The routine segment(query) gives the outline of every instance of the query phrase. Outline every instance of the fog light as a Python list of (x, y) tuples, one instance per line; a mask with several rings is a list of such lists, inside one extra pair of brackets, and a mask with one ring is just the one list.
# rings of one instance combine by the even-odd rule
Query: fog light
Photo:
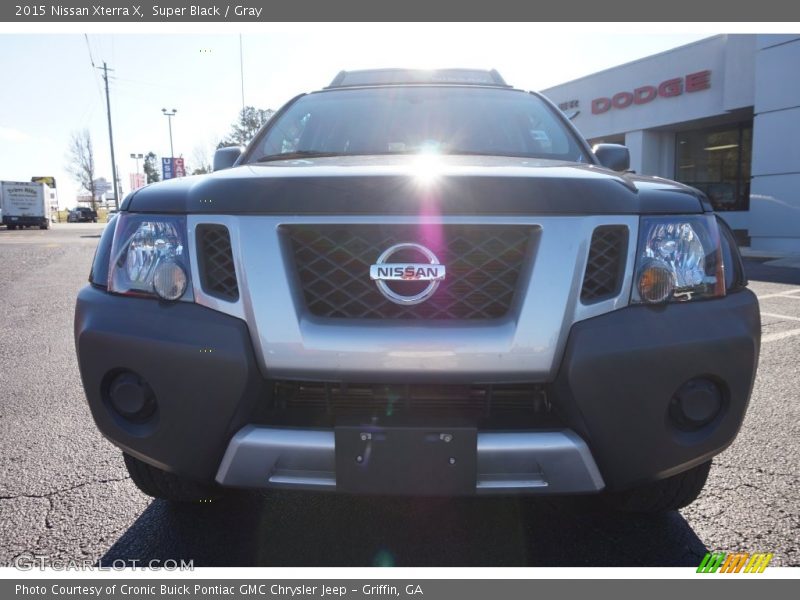
[(115, 377), (109, 386), (108, 397), (111, 405), (117, 413), (129, 420), (136, 421), (143, 421), (152, 415), (156, 407), (155, 397), (149, 385), (139, 376), (131, 372), (125, 372)]
[(156, 292), (161, 298), (172, 301), (180, 298), (186, 290), (187, 284), (187, 277), (183, 268), (175, 262), (171, 261), (165, 261), (157, 266), (154, 273), (153, 283), (153, 287)]
[(642, 300), (649, 303), (659, 303), (668, 300), (671, 296), (675, 288), (675, 279), (672, 270), (665, 264), (660, 261), (654, 260), (644, 264), (642, 269), (640, 270), (637, 284), (639, 293)]
[(670, 416), (678, 427), (685, 430), (693, 430), (698, 429), (710, 423), (716, 418), (723, 406), (723, 392), (715, 382), (702, 378), (697, 378), (684, 383), (676, 392), (670, 403)]

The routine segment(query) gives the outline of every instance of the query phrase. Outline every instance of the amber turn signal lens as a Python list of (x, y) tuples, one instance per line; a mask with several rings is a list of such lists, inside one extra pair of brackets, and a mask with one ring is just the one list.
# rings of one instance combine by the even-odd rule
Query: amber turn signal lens
[(671, 270), (665, 265), (658, 262), (652, 262), (645, 265), (639, 274), (638, 281), (638, 288), (641, 299), (646, 302), (651, 303), (659, 303), (668, 300), (671, 296), (675, 287), (674, 276)]
[(175, 262), (171, 261), (166, 261), (161, 263), (156, 267), (153, 278), (153, 287), (157, 294), (163, 299), (171, 301), (178, 300), (184, 293), (187, 287), (188, 278), (183, 268)]

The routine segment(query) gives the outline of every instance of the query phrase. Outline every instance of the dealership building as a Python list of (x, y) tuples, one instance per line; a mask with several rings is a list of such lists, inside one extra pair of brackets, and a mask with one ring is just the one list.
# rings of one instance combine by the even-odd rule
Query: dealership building
[(624, 143), (631, 151), (631, 171), (674, 179), (705, 191), (714, 206), (736, 232), (741, 244), (768, 254), (800, 254), (800, 35), (719, 35), (603, 71), (542, 91), (562, 109), (591, 143)]

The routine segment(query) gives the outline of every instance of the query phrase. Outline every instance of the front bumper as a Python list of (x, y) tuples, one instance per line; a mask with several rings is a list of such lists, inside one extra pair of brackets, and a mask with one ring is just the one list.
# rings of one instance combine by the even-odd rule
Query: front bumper
[(38, 227), (46, 225), (49, 223), (48, 217), (44, 216), (39, 217), (27, 216), (2, 216), (2, 223), (7, 226), (30, 227)]
[[(745, 290), (717, 300), (658, 307), (629, 307), (577, 323), (572, 327), (557, 378), (550, 383), (553, 406), (567, 426), (561, 429), (477, 431), (476, 492), (577, 493), (623, 488), (673, 475), (707, 460), (731, 444), (742, 422), (753, 383), (758, 356), (760, 323), (755, 295)], [(83, 288), (76, 307), (75, 336), (82, 379), (91, 411), (100, 431), (124, 451), (160, 468), (197, 481), (240, 487), (298, 487), (314, 489), (336, 489), (336, 446), (333, 430), (253, 425), (253, 416), (268, 395), (267, 383), (258, 366), (247, 325), (241, 320), (198, 305), (114, 296), (94, 287)], [(701, 376), (719, 382), (726, 396), (723, 409), (714, 421), (696, 432), (681, 431), (670, 422), (667, 409), (674, 392), (687, 380)], [(109, 380), (123, 368), (144, 377), (158, 400), (158, 409), (146, 423), (131, 423), (114, 412), (107, 399)]]

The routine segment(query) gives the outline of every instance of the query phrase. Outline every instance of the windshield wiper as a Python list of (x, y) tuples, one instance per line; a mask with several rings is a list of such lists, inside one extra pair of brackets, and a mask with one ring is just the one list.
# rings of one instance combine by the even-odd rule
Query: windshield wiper
[(320, 151), (302, 150), (304, 151), (299, 151), (276, 154), (272, 154), (263, 156), (254, 161), (256, 163), (305, 158), (327, 157), (338, 156), (343, 156), (343, 153), (333, 152), (324, 152)]

